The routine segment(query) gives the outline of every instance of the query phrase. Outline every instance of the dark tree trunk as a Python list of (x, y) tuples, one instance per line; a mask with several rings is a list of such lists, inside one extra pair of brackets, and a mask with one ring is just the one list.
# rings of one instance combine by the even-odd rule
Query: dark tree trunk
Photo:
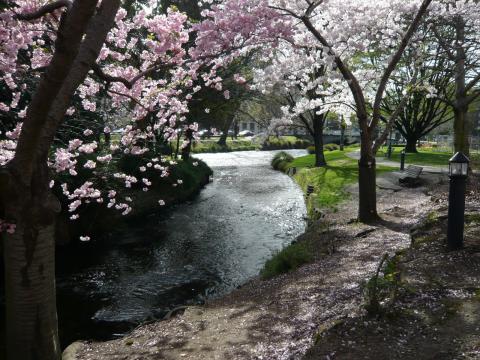
[(227, 145), (226, 143), (228, 134), (224, 132), (220, 137), (220, 138), (217, 143), (217, 144), (223, 147), (226, 147)]
[(455, 152), (463, 152), (468, 158), (470, 149), (470, 142), (469, 135), (470, 131), (469, 126), (469, 122), (467, 110), (466, 108), (454, 108), (454, 146)]
[(405, 152), (410, 153), (417, 153), (417, 144), (418, 140), (417, 138), (409, 137), (408, 139), (407, 137), (407, 142), (405, 148)]
[(224, 127), (222, 130), (222, 134), (220, 137), (220, 138), (217, 143), (221, 146), (226, 148), (227, 144), (228, 131), (232, 125), (233, 119), (231, 116), (230, 119), (225, 122)]
[(104, 135), (105, 145), (108, 146), (111, 144), (111, 134), (109, 133), (104, 133)]
[(361, 156), (358, 162), (359, 170), (359, 198), (358, 221), (365, 223), (370, 223), (380, 220), (379, 216), (377, 212), (376, 191), (376, 165), (375, 156), (372, 150), (372, 142), (369, 134), (362, 133), (361, 140)]
[(99, 8), (96, 0), (73, 1), (72, 7), (61, 18), (53, 57), (29, 105), (14, 158), (6, 167), (0, 169), (0, 209), (6, 220), (16, 224), (15, 234), (5, 234), (5, 259), (7, 354), (8, 360), (56, 360), (61, 358), (61, 350), (59, 346), (56, 310), (54, 254), (54, 238), (55, 218), (60, 209), (59, 201), (49, 191), (48, 154), (56, 132), (63, 118), (75, 91), (84, 80), (99, 54), (108, 32), (113, 25), (116, 13), (120, 4), (120, 0), (104, 0)]
[(234, 138), (237, 139), (238, 137), (239, 132), (240, 130), (239, 126), (238, 121), (235, 121), (234, 124)]
[(313, 120), (314, 139), (315, 151), (315, 167), (323, 167), (327, 165), (324, 154), (323, 141), (323, 128), (324, 120), (323, 115), (316, 115)]
[(7, 359), (18, 360), (55, 360), (61, 358), (61, 350), (59, 345), (56, 308), (54, 241), (55, 218), (60, 209), (59, 201), (50, 193), (48, 185), (48, 172), (46, 162), (42, 171), (35, 171), (32, 183), (26, 186), (18, 180), (17, 171), (8, 169), (2, 170), (1, 189), (6, 219), (17, 224), (14, 234), (4, 234), (5, 285), (6, 299)]
[(340, 146), (340, 150), (343, 151), (344, 151), (345, 134), (345, 125), (343, 124), (341, 125), (341, 129)]
[(365, 223), (371, 223), (379, 220), (376, 204), (376, 171), (375, 158), (370, 159), (359, 159), (359, 206), (358, 221)]
[(466, 55), (464, 47), (465, 39), (465, 22), (461, 17), (457, 17), (455, 21), (456, 32), (455, 67), (455, 92), (454, 121), (454, 144), (455, 152), (462, 152), (469, 157), (470, 146), (469, 142), (468, 115), (467, 117), (468, 108), (466, 82)]
[(183, 148), (181, 158), (182, 156), (182, 160), (187, 161), (190, 159), (190, 155), (192, 147), (193, 135), (193, 131), (189, 128), (188, 128), (185, 133), (185, 138), (187, 142), (188, 140), (188, 145)]

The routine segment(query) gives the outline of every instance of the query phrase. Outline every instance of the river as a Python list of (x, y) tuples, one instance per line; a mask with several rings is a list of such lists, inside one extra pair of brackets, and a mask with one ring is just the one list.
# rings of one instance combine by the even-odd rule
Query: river
[[(121, 336), (140, 323), (161, 318), (171, 309), (181, 305), (202, 303), (208, 298), (222, 295), (243, 284), (250, 278), (258, 274), (266, 260), (304, 231), (306, 211), (301, 190), (289, 177), (271, 169), (269, 163), (275, 152), (271, 151), (238, 152), (196, 155), (214, 170), (213, 179), (194, 201), (173, 207), (166, 215), (149, 217), (143, 222), (124, 229), (117, 229), (112, 240), (94, 252), (85, 244), (85, 250), (76, 249), (74, 254), (58, 254), (57, 280), (58, 306), (61, 337), (64, 345), (79, 339), (108, 339)], [(305, 150), (289, 150), (293, 156), (305, 155)]]

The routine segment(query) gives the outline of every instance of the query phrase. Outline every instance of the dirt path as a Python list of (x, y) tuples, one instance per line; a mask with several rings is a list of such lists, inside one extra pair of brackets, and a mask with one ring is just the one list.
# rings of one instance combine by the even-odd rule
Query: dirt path
[(380, 275), (376, 292), (379, 305), (371, 316), (350, 317), (318, 335), (316, 343), (307, 353), (303, 360), (334, 359), (341, 360), (352, 359), (425, 360), (480, 360), (480, 200), (477, 186), (477, 196), (473, 190), (467, 195), (467, 206), (465, 220), (464, 245), (463, 249), (451, 252), (446, 249), (447, 217), (446, 188), (435, 192), (435, 207), (422, 222), (411, 229), (412, 245), (407, 249), (403, 250), (388, 260)]
[[(356, 198), (344, 204), (337, 213), (329, 214), (322, 224), (315, 224), (303, 237), (316, 242), (317, 259), (314, 263), (304, 266), (297, 271), (266, 281), (255, 279), (226, 297), (209, 303), (205, 306), (188, 308), (185, 313), (168, 320), (141, 326), (124, 339), (100, 343), (88, 343), (78, 346), (76, 359), (88, 360), (97, 359), (293, 359), (301, 358), (312, 345), (315, 334), (320, 330), (330, 327), (341, 319), (358, 315), (363, 306), (362, 283), (373, 275), (384, 253), (393, 253), (410, 245), (409, 230), (419, 218), (428, 212), (431, 204), (425, 188), (402, 190), (391, 190), (386, 187), (379, 190), (379, 209), (384, 222), (375, 226), (367, 226), (348, 222), (356, 216)], [(325, 228), (326, 221), (331, 225)]]

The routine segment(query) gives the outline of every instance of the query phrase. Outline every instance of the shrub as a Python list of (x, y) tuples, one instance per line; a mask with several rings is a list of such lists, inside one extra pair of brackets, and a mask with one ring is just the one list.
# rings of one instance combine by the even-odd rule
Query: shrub
[(310, 142), (308, 140), (302, 139), (297, 139), (294, 144), (293, 148), (300, 149), (306, 148), (306, 147), (310, 145)]
[(313, 257), (308, 245), (306, 242), (301, 242), (297, 243), (294, 243), (288, 246), (279, 252), (266, 262), (264, 267), (261, 272), (261, 276), (266, 279), (284, 273), (294, 270), (301, 266), (312, 261)]
[(263, 151), (264, 150), (287, 149), (304, 149), (312, 143), (307, 140), (294, 137), (295, 136), (283, 136), (278, 138), (274, 137), (268, 137), (264, 142), (262, 146)]
[(294, 160), (293, 156), (283, 151), (281, 151), (274, 156), (271, 162), (271, 164), (272, 168), (276, 170), (285, 171), (289, 164), (290, 163)]
[(315, 154), (315, 146), (308, 146), (307, 149), (308, 153), (311, 154)]
[(324, 150), (328, 151), (332, 151), (339, 150), (339, 145), (331, 143), (332, 144), (328, 144), (324, 145)]

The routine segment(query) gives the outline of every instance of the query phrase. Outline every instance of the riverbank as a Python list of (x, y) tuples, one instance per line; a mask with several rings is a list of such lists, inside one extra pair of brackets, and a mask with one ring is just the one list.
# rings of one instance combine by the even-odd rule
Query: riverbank
[(227, 138), (226, 146), (222, 146), (218, 144), (219, 137), (218, 136), (208, 139), (202, 139), (194, 142), (192, 149), (192, 153), (209, 153), (228, 152), (241, 151), (264, 150), (304, 149), (306, 149), (312, 142), (296, 136), (278, 136), (280, 137), (271, 136), (267, 139), (256, 137), (240, 137), (235, 139)]
[[(79, 212), (80, 217), (74, 221), (69, 220), (68, 208), (69, 204), (63, 195), (57, 194), (62, 203), (62, 211), (57, 220), (56, 241), (58, 245), (65, 245), (79, 242), (79, 237), (83, 235), (89, 235), (94, 241), (104, 239), (113, 233), (112, 229), (118, 228), (125, 224), (135, 223), (139, 221), (145, 221), (145, 218), (152, 214), (166, 212), (172, 206), (190, 200), (196, 196), (208, 182), (213, 173), (212, 169), (203, 161), (194, 159), (188, 161), (178, 160), (176, 165), (171, 167), (170, 175), (166, 177), (160, 177), (157, 173), (150, 177), (151, 185), (146, 193), (139, 184), (128, 189), (123, 186), (115, 186), (116, 196), (120, 199), (131, 199), (133, 211), (125, 216), (112, 208), (108, 208), (103, 204), (92, 203), (82, 206)], [(137, 161), (134, 159), (111, 165), (121, 170), (125, 170), (139, 178), (145, 174), (139, 173)], [(163, 206), (159, 205), (159, 200), (163, 200)]]
[[(336, 150), (324, 152), (327, 166), (323, 167), (315, 167), (315, 155), (308, 155), (296, 158), (284, 165), (281, 170), (287, 174), (291, 174), (296, 183), (300, 185), (305, 195), (309, 185), (313, 187), (313, 192), (307, 198), (307, 209), (309, 217), (313, 220), (317, 219), (326, 211), (335, 211), (338, 204), (346, 200), (350, 197), (350, 192), (346, 190), (348, 186), (356, 182), (358, 178), (358, 161), (348, 156), (350, 152), (358, 148), (354, 146), (346, 147), (344, 151)], [(377, 168), (377, 175), (390, 171), (396, 170), (395, 167), (379, 165)]]
[[(167, 359), (274, 359), (301, 358), (312, 346), (326, 343), (321, 341), (329, 329), (338, 329), (348, 318), (371, 323), (374, 328), (381, 327), (382, 319), (366, 318), (364, 286), (377, 271), (378, 266), (385, 253), (394, 254), (409, 248), (411, 244), (410, 230), (416, 226), (419, 219), (428, 219), (431, 213), (441, 205), (433, 194), (444, 194), (446, 179), (437, 175), (426, 175), (424, 185), (416, 189), (395, 188), (394, 175), (384, 174), (379, 177), (383, 184), (378, 190), (378, 205), (383, 221), (372, 226), (355, 223), (356, 211), (356, 185), (352, 184), (349, 189), (351, 196), (349, 200), (339, 205), (337, 211), (328, 213), (323, 220), (314, 224), (297, 241), (309, 241), (315, 261), (294, 271), (266, 280), (256, 278), (223, 298), (207, 302), (205, 306), (188, 307), (182, 315), (174, 316), (165, 321), (142, 326), (123, 339), (100, 343), (76, 343), (76, 359)], [(431, 357), (430, 350), (419, 348), (415, 358), (421, 359), (423, 353)], [(466, 251), (458, 255), (473, 261), (476, 254)], [(368, 345), (375, 348), (382, 339), (378, 338)], [(454, 261), (454, 257), (442, 256), (444, 262)], [(338, 345), (345, 339), (345, 335), (337, 335)], [(329, 347), (329, 357), (338, 350), (334, 347)], [(392, 353), (391, 359), (405, 359)], [(470, 274), (478, 281), (478, 272)], [(356, 334), (357, 329), (349, 328), (350, 333)], [(428, 346), (429, 340), (418, 344)], [(422, 338), (420, 333), (416, 333), (417, 338)], [(417, 301), (423, 299), (420, 293)], [(423, 298), (428, 305), (429, 298)], [(315, 354), (313, 348), (309, 354)]]

